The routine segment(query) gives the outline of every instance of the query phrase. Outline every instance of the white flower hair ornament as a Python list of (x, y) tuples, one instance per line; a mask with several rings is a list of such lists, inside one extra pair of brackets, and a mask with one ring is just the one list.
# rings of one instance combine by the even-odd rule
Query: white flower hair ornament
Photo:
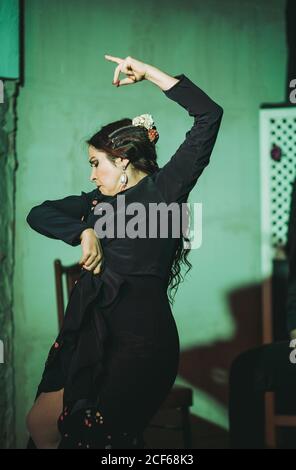
[(140, 125), (146, 127), (146, 129), (149, 129), (153, 127), (154, 125), (154, 121), (151, 114), (144, 114), (137, 116), (132, 119), (132, 123), (134, 126), (138, 126)]
[(137, 116), (132, 119), (132, 125), (145, 127), (148, 131), (148, 136), (150, 141), (154, 143), (156, 143), (159, 137), (159, 135), (156, 129), (152, 115), (145, 113), (147, 114), (142, 114)]

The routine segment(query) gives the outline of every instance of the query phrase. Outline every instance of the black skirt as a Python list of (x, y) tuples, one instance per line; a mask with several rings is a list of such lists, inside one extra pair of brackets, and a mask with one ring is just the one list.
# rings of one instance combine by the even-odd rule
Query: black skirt
[[(102, 276), (95, 276), (89, 272), (84, 272), (70, 296), (63, 327), (49, 353), (35, 399), (42, 393), (64, 389), (63, 410), (58, 419), (58, 428), (62, 437), (58, 448), (99, 449), (145, 448), (143, 432), (167, 396), (177, 376), (179, 361), (179, 338), (176, 325), (168, 300), (165, 282), (155, 275), (119, 275), (105, 268)], [(27, 448), (34, 448), (34, 443), (30, 437)]]

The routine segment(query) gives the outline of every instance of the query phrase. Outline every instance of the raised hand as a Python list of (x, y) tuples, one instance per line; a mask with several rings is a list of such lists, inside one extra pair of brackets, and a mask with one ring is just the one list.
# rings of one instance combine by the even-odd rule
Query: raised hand
[[(114, 62), (118, 64), (114, 72), (114, 78), (112, 83), (117, 86), (133, 84), (140, 81), (146, 79), (146, 75), (148, 66), (149, 65), (144, 63), (129, 56), (124, 59), (105, 54), (104, 56), (108, 61)], [(121, 72), (125, 74), (129, 78), (125, 78), (121, 80), (118, 78)]]

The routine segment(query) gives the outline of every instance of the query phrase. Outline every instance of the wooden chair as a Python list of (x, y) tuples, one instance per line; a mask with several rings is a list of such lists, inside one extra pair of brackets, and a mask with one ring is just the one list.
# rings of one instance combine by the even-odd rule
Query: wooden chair
[[(181, 425), (163, 424), (150, 424), (149, 427), (154, 428), (167, 429), (181, 431), (183, 440), (183, 445), (185, 449), (192, 449), (192, 437), (189, 408), (193, 403), (193, 390), (189, 387), (178, 385), (174, 385), (166, 398), (159, 411), (168, 410), (176, 410), (180, 413), (181, 419)], [(77, 263), (68, 266), (64, 266), (59, 259), (55, 259), (54, 265), (58, 319), (58, 326), (60, 331), (64, 319), (65, 305), (63, 283), (63, 276), (65, 277), (66, 283), (67, 301), (71, 291), (81, 272), (81, 266)]]
[[(271, 449), (277, 448), (277, 428), (282, 427), (296, 427), (296, 415), (281, 415), (276, 413), (276, 396), (275, 392), (265, 392), (265, 442), (267, 447)], [(262, 288), (263, 324), (263, 344), (269, 344), (275, 341), (274, 322), (273, 282), (277, 269), (280, 264), (286, 261), (282, 259), (278, 260), (275, 259), (273, 263), (273, 276), (266, 279), (263, 284)], [(281, 311), (285, 311), (285, 305)]]
[(63, 275), (65, 278), (66, 283), (67, 301), (69, 300), (70, 293), (74, 286), (77, 279), (78, 279), (81, 272), (81, 266), (77, 263), (67, 266), (63, 265), (59, 259), (54, 260), (55, 283), (56, 289), (57, 310), (58, 314), (58, 326), (60, 330), (63, 323), (65, 310), (64, 292), (63, 285)]

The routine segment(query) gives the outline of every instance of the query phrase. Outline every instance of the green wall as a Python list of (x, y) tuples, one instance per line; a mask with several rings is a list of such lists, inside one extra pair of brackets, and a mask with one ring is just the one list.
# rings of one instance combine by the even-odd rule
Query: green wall
[(0, 3), (0, 71), (0, 77), (7, 78), (12, 78), (14, 79), (19, 77), (19, 23), (20, 25), (19, 16), (19, 0), (1, 0)]
[[(57, 332), (53, 260), (60, 257), (65, 264), (79, 260), (81, 247), (73, 248), (61, 242), (43, 237), (30, 229), (25, 220), (30, 208), (46, 199), (54, 199), (94, 189), (89, 180), (90, 174), (84, 140), (101, 125), (118, 118), (150, 112), (156, 121), (160, 135), (158, 151), (161, 166), (168, 160), (182, 141), (193, 122), (185, 110), (171, 101), (153, 83), (143, 82), (130, 87), (114, 88), (111, 84), (115, 65), (103, 59), (105, 53), (122, 57), (129, 55), (154, 65), (172, 75), (184, 73), (224, 107), (224, 118), (210, 165), (191, 194), (191, 202), (203, 202), (203, 243), (201, 249), (193, 251), (190, 256), (193, 268), (179, 289), (173, 310), (177, 323), (184, 357), (200, 348), (207, 348), (234, 340), (238, 328), (227, 301), (229, 291), (260, 281), (260, 204), (258, 134), (258, 110), (261, 103), (281, 101), (284, 95), (286, 53), (284, 23), (284, 0), (261, 1), (251, 0), (238, 2), (233, 0), (141, 2), (112, 0), (106, 3), (87, 1), (27, 0), (25, 14), (25, 84), (19, 95), (17, 147), (19, 166), (17, 174), (17, 212), (16, 267), (15, 278), (17, 421), (18, 446), (23, 446), (26, 440), (24, 417), (32, 404), (48, 352)], [(225, 403), (198, 385), (200, 375), (218, 371), (202, 370), (191, 360), (191, 371), (187, 374), (185, 365), (177, 381), (195, 386), (195, 403), (192, 412), (227, 429), (227, 408)], [(224, 390), (227, 371), (217, 366), (224, 379)]]

